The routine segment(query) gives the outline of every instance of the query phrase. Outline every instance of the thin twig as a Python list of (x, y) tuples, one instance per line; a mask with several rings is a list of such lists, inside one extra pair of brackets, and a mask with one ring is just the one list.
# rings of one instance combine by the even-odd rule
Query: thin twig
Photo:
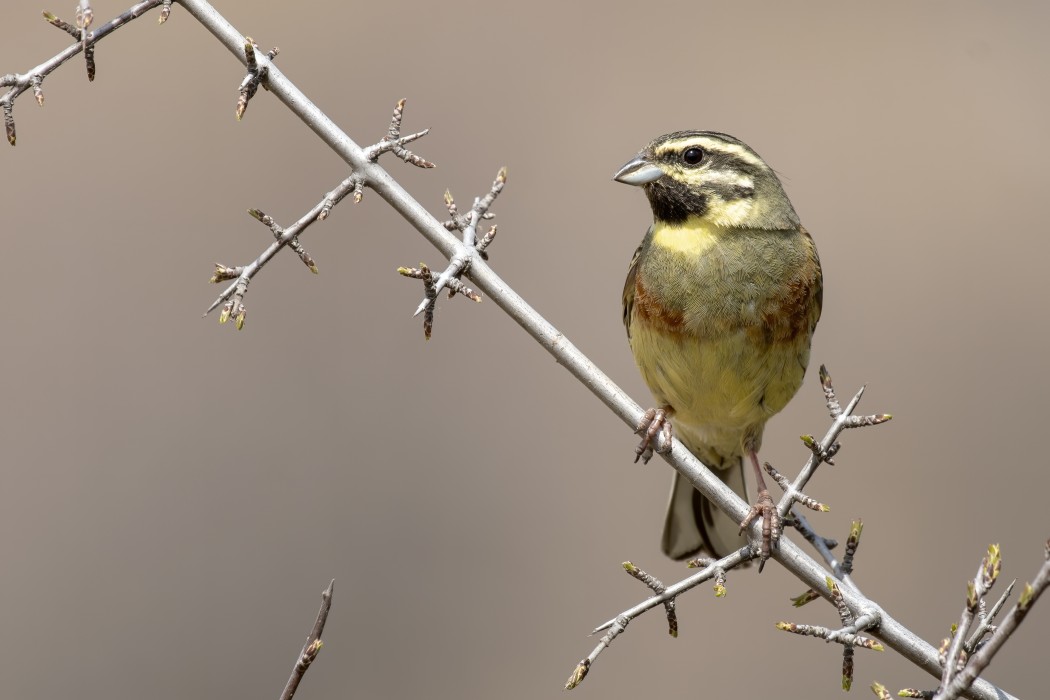
[[(449, 265), (439, 276), (435, 283), (435, 293), (440, 293), (450, 281), (468, 273), (475, 259), (481, 257), (478, 247), (477, 228), (480, 221), (491, 216), (489, 209), (504, 187), (507, 177), (507, 170), (504, 166), (499, 171), (489, 191), (482, 197), (476, 198), (471, 210), (465, 215), (458, 215), (454, 199), (450, 193), (446, 191), (445, 198), (446, 205), (452, 215), (452, 221), (444, 223), (446, 228), (460, 230), (462, 234), (462, 244), (450, 258)], [(419, 304), (414, 315), (422, 312), (433, 302), (427, 297)], [(483, 250), (496, 234), (491, 230), (482, 240)]]
[(809, 442), (812, 454), (794, 481), (785, 492), (778, 505), (777, 510), (781, 518), (785, 517), (792, 504), (804, 497), (803, 490), (821, 463), (826, 462), (838, 451), (837, 442), (838, 437), (842, 430), (869, 425), (876, 425), (891, 420), (892, 414), (878, 414), (867, 416), (856, 416), (852, 415), (862, 396), (865, 388), (861, 387), (844, 409), (840, 406), (829, 374), (825, 366), (820, 365), (819, 376), (829, 412), (834, 421), (824, 438), (818, 442), (814, 442), (811, 437)]
[(996, 627), (992, 624), (1011, 594), (1016, 583), (1016, 578), (1009, 585), (991, 609), (982, 615), (979, 624), (969, 639), (965, 642), (963, 647), (967, 654), (972, 654), (976, 649), (982, 638), (989, 633), (994, 633)]
[[(586, 676), (595, 660), (611, 643), (615, 638), (624, 632), (631, 621), (648, 610), (659, 605), (666, 605), (673, 602), (680, 594), (702, 583), (720, 575), (724, 577), (724, 572), (751, 559), (753, 555), (750, 546), (746, 546), (716, 561), (694, 574), (673, 585), (665, 587), (659, 583), (662, 590), (639, 604), (622, 612), (610, 620), (595, 628), (591, 635), (608, 630), (591, 653), (577, 664), (565, 685), (565, 689), (572, 689), (579, 685)], [(673, 636), (677, 636), (677, 626), (675, 626)]]
[(1034, 604), (1050, 584), (1050, 540), (1047, 541), (1044, 561), (1031, 584), (1026, 584), (1017, 603), (1009, 612), (988, 641), (974, 654), (969, 659), (965, 667), (935, 696), (936, 700), (954, 700), (967, 692), (1008, 639), (1012, 636)]
[[(629, 575), (643, 583), (653, 591), (655, 595), (662, 595), (666, 590), (666, 586), (658, 579), (628, 561), (623, 563), (623, 567)], [(671, 636), (677, 638), (678, 634), (678, 623), (676, 611), (675, 599), (672, 599), (664, 601), (665, 614), (668, 622), (669, 634)]]
[[(86, 50), (90, 51), (99, 42), (112, 32), (150, 10), (163, 4), (163, 0), (146, 0), (132, 6), (115, 18), (99, 26), (92, 31), (87, 31), (88, 25), (92, 24), (93, 16), (89, 10), (85, 15), (82, 7), (78, 4), (78, 10), (84, 23), (80, 29), (62, 21), (49, 12), (44, 11), (44, 17), (51, 23), (77, 38), (76, 42), (46, 61), (21, 74), (8, 74), (0, 77), (0, 87), (11, 87), (0, 99), (0, 109), (3, 113), (8, 141), (13, 147), (16, 142), (16, 134), (13, 113), (14, 100), (28, 89), (33, 89), (38, 104), (43, 105), (42, 82), (47, 76), (74, 56)], [(94, 67), (93, 60), (89, 60), (88, 71), (89, 79), (94, 77)]]
[(281, 695), (279, 700), (291, 700), (307, 670), (314, 660), (323, 645), (322, 636), (326, 621), (331, 607), (334, 587), (334, 578), (326, 590), (322, 592), (322, 603), (312, 629), (293, 668), (292, 672)]
[(951, 640), (946, 657), (942, 679), (942, 687), (948, 687), (956, 672), (964, 664), (963, 645), (966, 640), (980, 603), (993, 585), (1001, 570), (1002, 559), (999, 545), (991, 545), (988, 549), (988, 553), (982, 561), (975, 578), (968, 585), (967, 597), (959, 623)]
[[(249, 214), (269, 227), (275, 239), (252, 263), (240, 266), (228, 266), (218, 262), (210, 282), (216, 283), (228, 280), (234, 280), (213, 302), (202, 315), (206, 316), (222, 304), (224, 310), (220, 315), (220, 324), (234, 318), (238, 329), (243, 328), (246, 315), (243, 299), (249, 283), (280, 250), (286, 247), (293, 249), (310, 271), (317, 275), (317, 265), (299, 241), (299, 236), (316, 221), (324, 221), (334, 207), (349, 194), (354, 193), (353, 201), (358, 203), (365, 179), (355, 171), (326, 195), (297, 221), (286, 228), (281, 227), (274, 220), (257, 209), (248, 209)], [(248, 77), (268, 75), (272, 65), (261, 66), (257, 61), (253, 45), (248, 37), (243, 46), (245, 60), (255, 66), (254, 70), (249, 69)], [(395, 112), (395, 119), (399, 128), (405, 100), (401, 100)], [(454, 289), (473, 298), (477, 296), (473, 291), (459, 285)], [(272, 55), (266, 54), (266, 61), (272, 60)], [(378, 149), (375, 156), (387, 151)]]
[(853, 683), (855, 647), (860, 647), (882, 652), (884, 646), (871, 639), (859, 636), (859, 632), (875, 628), (880, 624), (880, 612), (871, 609), (856, 617), (845, 603), (839, 583), (829, 576), (826, 580), (826, 585), (831, 601), (838, 613), (843, 626), (836, 631), (825, 627), (785, 622), (777, 622), (777, 628), (792, 633), (822, 638), (829, 642), (835, 642), (843, 645), (841, 682), (843, 690), (849, 691)]

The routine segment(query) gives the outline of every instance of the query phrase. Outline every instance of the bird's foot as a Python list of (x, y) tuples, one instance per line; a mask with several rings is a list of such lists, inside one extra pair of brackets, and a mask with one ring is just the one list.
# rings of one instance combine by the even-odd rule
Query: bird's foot
[(635, 462), (642, 458), (643, 463), (647, 463), (652, 458), (654, 451), (653, 443), (659, 434), (662, 440), (655, 450), (662, 454), (669, 453), (671, 449), (672, 427), (670, 420), (670, 409), (649, 408), (643, 416), (634, 433), (642, 436), (642, 440), (637, 447)]
[(772, 547), (778, 546), (783, 524), (779, 516), (776, 506), (766, 488), (760, 488), (758, 492), (758, 498), (740, 525), (741, 533), (757, 518), (762, 517), (762, 537), (761, 550), (759, 558), (759, 572), (761, 572), (766, 561), (770, 558)]

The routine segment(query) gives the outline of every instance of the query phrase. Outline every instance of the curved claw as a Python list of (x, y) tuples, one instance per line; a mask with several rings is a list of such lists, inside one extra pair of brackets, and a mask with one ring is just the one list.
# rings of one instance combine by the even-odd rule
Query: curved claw
[(640, 458), (645, 464), (652, 458), (654, 451), (653, 443), (657, 435), (661, 435), (656, 451), (662, 454), (669, 453), (671, 449), (672, 427), (670, 420), (671, 412), (670, 408), (648, 408), (634, 432), (643, 437), (636, 449), (635, 464)]
[(759, 560), (759, 573), (763, 569), (765, 562), (770, 558), (772, 547), (778, 545), (783, 523), (780, 518), (775, 504), (766, 488), (760, 488), (757, 499), (740, 525), (741, 533), (760, 515), (762, 519), (762, 542)]

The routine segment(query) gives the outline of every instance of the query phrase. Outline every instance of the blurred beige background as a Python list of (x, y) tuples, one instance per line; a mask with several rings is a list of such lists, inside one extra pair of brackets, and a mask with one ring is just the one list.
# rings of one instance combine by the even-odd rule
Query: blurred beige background
[[(589, 630), (647, 595), (618, 565), (629, 558), (668, 582), (684, 574), (656, 546), (671, 470), (661, 461), (634, 466), (632, 433), (491, 303), (441, 302), (432, 342), (411, 315), (422, 289), (394, 269), (441, 257), (372, 193), (355, 207), (348, 200), (302, 239), (322, 271), (317, 278), (284, 253), (252, 283), (243, 333), (199, 316), (219, 291), (207, 283), (213, 261), (242, 265), (264, 249), (270, 234), (244, 212), (255, 206), (288, 224), (348, 174), (344, 165), (267, 93), (259, 93), (241, 124), (232, 117), (243, 67), (179, 7), (163, 28), (149, 16), (98, 46), (98, 79), (88, 86), (80, 58), (45, 81), (46, 109), (25, 95), (17, 103), (18, 148), (0, 147), (2, 361), (0, 377), (0, 676), (8, 699), (275, 697), (284, 683), (330, 578), (338, 580), (323, 652), (298, 693), (305, 698), (552, 698), (593, 643)], [(843, 395), (868, 382), (863, 409), (896, 415), (887, 427), (848, 434), (836, 467), (823, 468), (809, 490), (834, 510), (814, 520), (827, 535), (843, 537), (853, 516), (866, 522), (856, 580), (894, 615), (935, 644), (958, 617), (966, 585), (988, 543), (1002, 543), (1006, 578), (1033, 576), (1050, 532), (1044, 404), (1048, 383), (1046, 184), (1050, 150), (1046, 3), (750, 3), (440, 3), (216, 2), (228, 20), (265, 47), (280, 45), (279, 67), (362, 145), (381, 138), (397, 98), (409, 97), (405, 130), (434, 129), (416, 150), (440, 166), (427, 172), (384, 160), (409, 191), (440, 217), (445, 187), (466, 205), (507, 164), (510, 182), (495, 208), (501, 228), (491, 261), (499, 273), (641, 403), (648, 402), (621, 329), (619, 296), (627, 263), (651, 216), (642, 195), (609, 179), (651, 137), (684, 127), (723, 130), (745, 139), (777, 169), (824, 259), (826, 295), (813, 364), (827, 363)], [(788, 608), (802, 586), (775, 565), (763, 575), (733, 573), (724, 601), (704, 588), (680, 600), (681, 638), (672, 641), (658, 612), (640, 620), (602, 656), (574, 697), (839, 697), (840, 649), (775, 631), (778, 619), (836, 625), (831, 607)], [(23, 71), (61, 50), (68, 39), (39, 19), (40, 3), (14, 0), (0, 12), (0, 73)], [(814, 371), (793, 404), (768, 427), (763, 457), (792, 472), (807, 456), (796, 436), (825, 431), (828, 421)], [(1039, 606), (988, 675), (1020, 697), (1040, 697), (1050, 604)], [(870, 682), (930, 688), (934, 681), (892, 654), (858, 653), (855, 694), (865, 698)], [(125, 9), (126, 2), (95, 1), (100, 22)]]

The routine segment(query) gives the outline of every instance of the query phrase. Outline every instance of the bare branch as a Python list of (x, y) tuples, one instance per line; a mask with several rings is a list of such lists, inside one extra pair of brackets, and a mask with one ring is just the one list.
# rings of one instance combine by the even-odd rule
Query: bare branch
[[(1041, 594), (1050, 586), (1050, 539), (1046, 544), (1043, 563), (1031, 584), (1026, 584), (1017, 603), (1010, 611), (984, 646), (971, 656), (966, 664), (943, 689), (934, 696), (938, 700), (954, 700), (967, 692), (1005, 643), (1017, 629)], [(994, 557), (990, 547), (989, 552), (975, 581), (977, 586), (989, 588), (998, 574), (999, 559), (997, 546)], [(960, 639), (965, 635), (961, 625), (954, 637)], [(953, 666), (949, 662), (945, 671)]]
[(968, 655), (973, 653), (985, 635), (994, 632), (996, 628), (992, 623), (999, 613), (1011, 594), (1016, 583), (1016, 579), (1013, 579), (1004, 592), (993, 606), (991, 610), (979, 614), (980, 622), (977, 628), (968, 640), (964, 643), (963, 648)]
[(869, 425), (877, 425), (892, 419), (891, 414), (880, 414), (869, 416), (853, 416), (852, 414), (864, 393), (864, 386), (857, 392), (844, 409), (839, 404), (830, 375), (825, 366), (821, 365), (819, 373), (820, 380), (829, 412), (834, 422), (823, 439), (818, 442), (810, 436), (803, 436), (803, 442), (810, 448), (812, 455), (792, 484), (787, 488), (777, 507), (778, 512), (781, 518), (785, 517), (792, 504), (805, 497), (802, 491), (821, 463), (830, 461), (839, 449), (837, 439), (842, 430)]
[[(667, 590), (662, 582), (638, 567), (637, 567), (630, 561), (622, 563), (625, 571), (634, 578), (640, 581), (652, 590), (657, 596), (662, 594)], [(677, 638), (678, 634), (678, 624), (675, 606), (675, 598), (664, 601), (665, 614), (667, 618), (670, 636)]]
[(823, 639), (827, 641), (834, 641), (845, 646), (861, 647), (877, 651), (883, 651), (884, 647), (875, 640), (854, 634), (842, 634), (840, 630), (832, 630), (826, 627), (784, 622), (777, 622), (775, 628), (804, 636), (811, 636)]
[[(363, 150), (276, 68), (271, 67), (268, 83), (271, 93), (277, 97), (334, 151), (347, 162), (364, 183), (386, 201), (411, 225), (449, 259), (460, 252), (462, 244), (379, 165), (368, 160)], [(644, 410), (570, 342), (568, 338), (539, 314), (481, 259), (476, 259), (466, 276), (550, 353), (558, 363), (577, 378), (632, 429), (640, 422)], [(676, 439), (665, 459), (718, 507), (740, 520), (749, 507), (706, 468)], [(940, 675), (936, 650), (882, 610), (882, 620), (876, 637), (931, 674)], [(243, 59), (241, 48), (242, 35), (204, 0), (181, 0), (182, 6), (220, 40), (233, 55)], [(827, 572), (786, 537), (772, 556), (810, 588), (822, 587)], [(1008, 696), (986, 682), (978, 680), (971, 690), (971, 695), (982, 700), (1001, 700)], [(855, 586), (843, 584), (843, 597), (849, 607), (857, 610), (870, 603)]]
[(77, 6), (77, 26), (71, 25), (45, 10), (43, 16), (48, 22), (73, 36), (77, 41), (51, 58), (21, 74), (8, 74), (0, 78), (0, 86), (10, 88), (0, 99), (0, 109), (3, 113), (7, 138), (12, 147), (17, 143), (13, 109), (15, 99), (28, 89), (32, 88), (38, 105), (43, 105), (42, 83), (45, 78), (75, 55), (85, 51), (89, 80), (93, 80), (95, 73), (93, 51), (96, 44), (114, 31), (150, 10), (163, 4), (163, 0), (145, 0), (134, 5), (117, 17), (89, 32), (88, 27), (93, 23), (94, 15), (89, 4), (80, 1)]
[(790, 494), (792, 500), (812, 510), (822, 512), (830, 512), (830, 507), (807, 496), (799, 491), (794, 490), (790, 482), (773, 467), (769, 462), (763, 463), (766, 471), (786, 493)]
[(331, 606), (334, 587), (334, 578), (322, 595), (322, 603), (313, 627), (309, 634), (279, 700), (291, 700), (307, 670), (316, 657), (323, 645), (321, 638)]
[[(466, 215), (460, 215), (455, 201), (450, 192), (445, 193), (445, 205), (452, 217), (442, 224), (448, 231), (457, 230), (462, 231), (462, 244), (451, 257), (449, 265), (435, 280), (428, 269), (421, 262), (421, 268), (427, 270), (424, 277), (419, 269), (401, 267), (397, 269), (401, 275), (423, 279), (425, 296), (414, 315), (424, 313), (424, 334), (427, 341), (431, 337), (437, 297), (442, 289), (448, 289), (450, 298), (458, 292), (479, 303), (482, 298), (461, 282), (460, 277), (468, 273), (475, 257), (487, 260), (486, 248), (490, 245), (496, 234), (495, 224), (479, 241), (477, 237), (477, 225), (479, 221), (494, 216), (489, 209), (503, 188), (506, 181), (506, 168), (501, 168), (489, 191), (485, 196), (475, 199), (472, 209)], [(395, 110), (396, 127), (400, 124), (400, 113)], [(392, 123), (391, 134), (398, 133)], [(399, 109), (403, 107), (404, 99), (399, 104)]]
[(624, 632), (631, 621), (648, 610), (662, 604), (668, 612), (670, 632), (673, 637), (677, 637), (677, 619), (673, 618), (674, 602), (679, 595), (704, 582), (717, 577), (716, 596), (724, 597), (725, 572), (751, 559), (753, 555), (750, 546), (746, 546), (716, 561), (710, 563), (700, 571), (671, 586), (665, 586), (656, 579), (637, 569), (629, 562), (624, 562), (624, 568), (633, 576), (644, 582), (654, 591), (655, 595), (625, 611), (594, 629), (592, 635), (602, 631), (609, 630), (590, 655), (579, 662), (568, 679), (565, 688), (572, 689), (579, 685), (586, 676), (595, 660), (611, 643), (615, 638)]
[(404, 145), (423, 137), (429, 133), (429, 129), (425, 129), (419, 132), (402, 137), (400, 131), (406, 99), (403, 98), (397, 103), (386, 135), (377, 143), (365, 149), (364, 153), (367, 159), (374, 163), (382, 153), (391, 152), (407, 163), (424, 169), (435, 168), (435, 164), (405, 149)]
[[(479, 257), (477, 249), (477, 226), (482, 219), (491, 217), (489, 210), (506, 183), (507, 170), (504, 166), (499, 171), (488, 193), (482, 197), (475, 199), (472, 209), (465, 215), (459, 216), (452, 194), (446, 191), (445, 197), (446, 205), (452, 215), (452, 219), (444, 224), (447, 229), (462, 231), (462, 244), (450, 258), (450, 265), (442, 272), (435, 285), (438, 294), (447, 284), (449, 280), (468, 273), (475, 257)], [(425, 309), (427, 299), (420, 303), (415, 313), (417, 315)], [(490, 241), (496, 234), (490, 230), (491, 236), (485, 235)]]
[(1001, 570), (1002, 559), (999, 545), (990, 545), (986, 556), (982, 561), (976, 576), (968, 585), (967, 598), (960, 621), (956, 628), (946, 655), (941, 686), (948, 687), (957, 669), (962, 667), (965, 662), (965, 656), (963, 652), (963, 645), (968, 635), (980, 603), (994, 584)]
[(785, 622), (776, 623), (778, 629), (798, 634), (820, 638), (843, 645), (842, 668), (841, 682), (843, 690), (851, 690), (854, 674), (854, 647), (859, 647), (880, 651), (885, 648), (877, 642), (868, 638), (859, 636), (858, 632), (879, 627), (881, 614), (873, 608), (856, 617), (846, 604), (840, 586), (830, 575), (826, 580), (826, 585), (832, 603), (836, 608), (843, 626), (840, 630), (831, 630), (825, 627)]
[[(333, 208), (349, 194), (354, 193), (353, 201), (359, 202), (365, 179), (355, 171), (327, 194), (304, 215), (288, 227), (280, 227), (273, 218), (254, 208), (247, 210), (249, 214), (269, 227), (275, 239), (252, 263), (240, 266), (232, 266), (216, 263), (215, 271), (210, 281), (214, 283), (235, 279), (204, 312), (204, 317), (222, 304), (223, 310), (219, 318), (220, 324), (234, 318), (238, 330), (243, 328), (246, 315), (243, 299), (250, 281), (282, 248), (288, 247), (295, 251), (310, 271), (318, 274), (316, 263), (301, 244), (299, 236), (316, 221), (325, 221)], [(249, 67), (249, 77), (263, 75), (268, 72), (255, 61), (255, 51), (250, 39), (246, 39), (244, 45), (244, 58), (255, 66), (254, 72)], [(474, 292), (460, 283), (452, 287), (453, 292), (459, 292), (477, 300), (481, 300)], [(404, 103), (402, 99), (397, 107), (403, 111)], [(396, 116), (400, 124), (400, 112)], [(267, 60), (271, 60), (272, 56), (267, 55)]]

